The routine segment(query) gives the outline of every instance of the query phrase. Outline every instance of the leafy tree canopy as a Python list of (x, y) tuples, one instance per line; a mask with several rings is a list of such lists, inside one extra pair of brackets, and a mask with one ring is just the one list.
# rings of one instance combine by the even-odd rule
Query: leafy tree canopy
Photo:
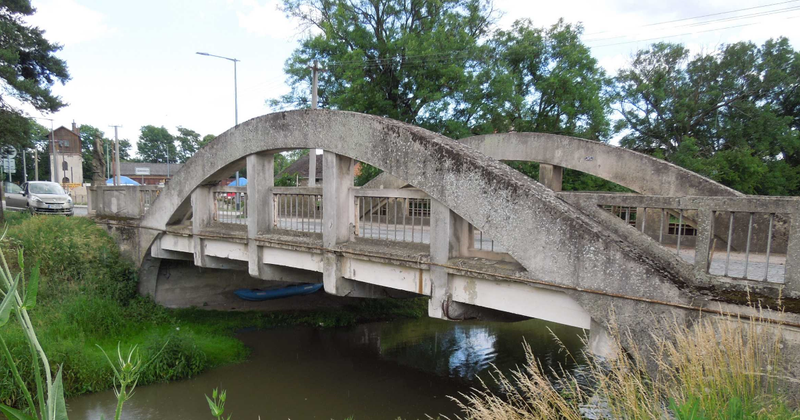
[(32, 147), (31, 139), (36, 135), (33, 124), (28, 121), (19, 104), (26, 104), (41, 112), (53, 113), (66, 105), (61, 99), (50, 91), (55, 82), (65, 83), (69, 78), (66, 63), (54, 55), (62, 48), (44, 38), (44, 30), (25, 24), (25, 18), (34, 14), (35, 10), (29, 0), (0, 1), (0, 77), (4, 86), (0, 93), (0, 133), (3, 143), (26, 147)]
[(658, 156), (712, 178), (740, 191), (751, 194), (800, 195), (800, 52), (794, 51), (786, 39), (768, 40), (760, 47), (746, 41), (721, 47), (716, 51), (691, 57), (689, 51), (681, 45), (660, 43), (637, 53), (630, 67), (620, 71), (615, 80), (614, 97), (617, 110), (622, 118), (617, 128), (625, 133), (621, 141), (623, 146)]
[(147, 125), (140, 128), (140, 135), (137, 144), (138, 153), (143, 162), (158, 163), (177, 163), (179, 158), (174, 136), (164, 127), (156, 127), (151, 125)]

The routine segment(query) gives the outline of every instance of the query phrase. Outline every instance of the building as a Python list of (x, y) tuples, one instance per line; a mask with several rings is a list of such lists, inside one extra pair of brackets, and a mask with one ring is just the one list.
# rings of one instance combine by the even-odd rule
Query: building
[[(72, 124), (72, 130), (62, 126), (49, 133), (47, 138), (51, 140), (50, 147), (50, 165), (51, 181), (63, 183), (68, 187), (74, 187), (82, 185), (84, 181), (83, 166), (82, 149), (80, 133), (74, 121)], [(55, 148), (57, 156), (52, 155), (53, 147)], [(58, 179), (54, 178), (57, 172)], [(54, 158), (57, 158), (57, 162), (54, 162)]]
[(164, 164), (166, 163), (150, 163), (128, 162), (120, 162), (120, 171), (122, 176), (126, 176), (144, 185), (155, 185), (164, 184), (173, 176), (178, 172), (183, 165), (176, 163)]

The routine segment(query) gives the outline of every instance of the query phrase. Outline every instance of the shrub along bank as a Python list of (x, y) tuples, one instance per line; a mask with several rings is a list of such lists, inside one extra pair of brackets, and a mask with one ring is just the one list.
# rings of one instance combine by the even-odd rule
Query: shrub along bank
[[(63, 364), (65, 392), (69, 396), (108, 389), (112, 386), (113, 374), (97, 344), (111, 354), (120, 342), (123, 351), (138, 344), (146, 361), (158, 354), (142, 375), (139, 384), (188, 378), (215, 366), (242, 361), (247, 355), (247, 349), (232, 333), (243, 328), (268, 328), (278, 326), (307, 325), (330, 327), (347, 326), (358, 322), (403, 317), (419, 317), (425, 314), (425, 303), (418, 300), (405, 301), (399, 300), (369, 301), (337, 310), (268, 313), (203, 311), (195, 309), (169, 310), (156, 305), (152, 300), (138, 296), (136, 292), (137, 275), (132, 264), (122, 259), (112, 238), (90, 220), (82, 218), (36, 217), (6, 212), (8, 228), (1, 248), (12, 266), (16, 264), (16, 250), (24, 249), (26, 272), (38, 262), (41, 270), (39, 304), (31, 311), (32, 321), (53, 368)], [(3, 337), (23, 377), (31, 386), (34, 382), (30, 351), (19, 327), (10, 323), (2, 331)], [(17, 406), (23, 403), (22, 396), (14, 383), (7, 360), (0, 358), (0, 403)]]

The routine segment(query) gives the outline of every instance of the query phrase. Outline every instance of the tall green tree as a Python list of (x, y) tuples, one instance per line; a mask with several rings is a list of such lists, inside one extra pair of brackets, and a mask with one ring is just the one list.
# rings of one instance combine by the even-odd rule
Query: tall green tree
[(140, 135), (137, 144), (138, 153), (143, 162), (158, 163), (177, 163), (179, 158), (178, 154), (178, 150), (175, 144), (175, 139), (165, 127), (156, 127), (151, 125), (147, 125), (140, 128)]
[(190, 129), (179, 126), (177, 127), (178, 135), (174, 137), (177, 142), (179, 147), (177, 157), (177, 162), (183, 163), (193, 156), (194, 154), (202, 145), (203, 140), (200, 134)]
[(318, 59), (327, 70), (320, 75), (319, 102), (325, 108), (355, 111), (384, 116), (425, 127), (429, 121), (437, 119), (439, 110), (447, 108), (470, 81), (470, 67), (481, 52), (479, 40), (488, 32), (493, 17), (489, 4), (484, 0), (284, 0), (284, 11), (317, 31), (306, 38), (288, 60), (285, 67), (291, 92), (273, 103), (301, 107), (309, 107), (310, 65)]
[(623, 146), (658, 156), (707, 176), (740, 191), (751, 194), (800, 195), (800, 169), (798, 160), (800, 149), (800, 132), (798, 124), (800, 105), (800, 53), (794, 51), (786, 39), (768, 40), (760, 47), (746, 41), (724, 46), (713, 52), (694, 56), (682, 45), (660, 43), (637, 53), (629, 67), (620, 71), (615, 80), (614, 96), (616, 109), (622, 118), (617, 128), (625, 134), (620, 141)]
[(580, 40), (582, 27), (560, 21), (548, 28), (535, 28), (529, 19), (516, 21), (509, 30), (497, 30), (488, 43), (493, 58), (487, 60), (470, 89), (478, 89), (462, 108), (466, 123), (472, 133), (483, 133), (517, 131), (524, 132), (542, 132), (575, 136), (598, 140), (607, 140), (610, 134), (609, 101), (602, 93), (610, 81), (588, 48)]
[(0, 138), (4, 144), (29, 147), (33, 133), (31, 124), (17, 104), (26, 104), (41, 112), (54, 113), (66, 105), (60, 97), (52, 93), (51, 88), (57, 82), (65, 83), (69, 78), (66, 63), (54, 55), (62, 48), (57, 44), (51, 43), (44, 36), (44, 31), (26, 23), (26, 18), (33, 15), (35, 11), (29, 0), (0, 1), (0, 77), (4, 86), (0, 93)]

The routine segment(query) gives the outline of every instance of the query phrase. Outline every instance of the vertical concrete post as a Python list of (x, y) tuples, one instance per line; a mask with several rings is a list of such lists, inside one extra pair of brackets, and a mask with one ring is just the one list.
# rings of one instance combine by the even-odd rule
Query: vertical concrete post
[[(446, 264), (448, 260), (468, 252), (470, 232), (470, 226), (465, 220), (453, 212), (443, 204), (431, 198), (430, 248), (431, 262), (437, 264)], [(428, 312), (430, 317), (446, 319), (447, 315), (445, 309), (449, 299), (449, 275), (444, 267), (431, 265), (430, 270), (431, 286)]]
[(351, 158), (327, 151), (323, 151), (323, 245), (325, 249), (323, 257), (323, 279), (325, 292), (336, 295), (346, 295), (353, 291), (352, 282), (342, 277), (341, 257), (332, 251), (339, 245), (350, 240), (350, 222), (353, 217), (353, 210), (354, 202), (351, 191), (354, 181), (354, 164)]
[(785, 267), (785, 286), (788, 291), (800, 293), (800, 212), (796, 212), (790, 215), (790, 226)]
[(264, 278), (264, 273), (261, 255), (255, 239), (258, 234), (271, 230), (273, 226), (273, 218), (272, 189), (274, 185), (274, 154), (270, 153), (249, 154), (246, 159), (248, 180), (247, 189), (247, 216), (248, 238), (248, 272), (252, 277)]
[(202, 230), (211, 223), (213, 216), (213, 207), (212, 205), (213, 195), (209, 186), (198, 186), (192, 193), (191, 201), (192, 203), (192, 223), (194, 264), (203, 268), (206, 265), (202, 239), (199, 237)]
[(709, 259), (710, 252), (714, 229), (714, 220), (713, 211), (708, 209), (698, 209), (696, 219), (697, 227), (697, 233), (695, 245), (695, 256), (694, 271), (697, 278), (700, 279), (707, 278), (708, 268), (710, 262)]
[(558, 192), (562, 191), (563, 175), (563, 167), (546, 164), (539, 164), (539, 182), (554, 191)]

